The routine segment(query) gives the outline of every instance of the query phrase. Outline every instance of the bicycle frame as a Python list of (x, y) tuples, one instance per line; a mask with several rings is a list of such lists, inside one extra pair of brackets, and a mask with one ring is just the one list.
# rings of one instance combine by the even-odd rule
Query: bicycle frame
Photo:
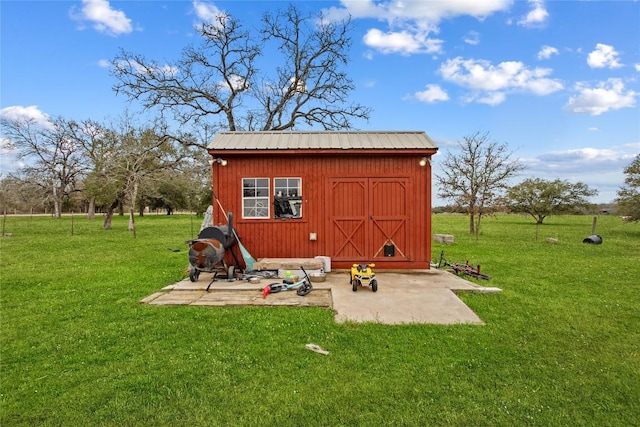
[(264, 287), (262, 291), (264, 299), (270, 293), (276, 293), (282, 291), (288, 291), (292, 289), (296, 289), (296, 293), (300, 296), (304, 296), (311, 292), (313, 287), (310, 279), (308, 275), (302, 266), (300, 267), (304, 274), (304, 277), (296, 282), (290, 283), (283, 282), (279, 283), (273, 283)]

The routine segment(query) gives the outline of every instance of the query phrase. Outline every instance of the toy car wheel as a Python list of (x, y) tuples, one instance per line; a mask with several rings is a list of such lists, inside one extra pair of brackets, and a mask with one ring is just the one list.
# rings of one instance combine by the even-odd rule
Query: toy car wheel
[(311, 283), (305, 281), (296, 291), (297, 295), (301, 296), (305, 296), (311, 292), (313, 287), (312, 287)]
[(378, 284), (376, 279), (373, 279), (371, 282), (371, 287), (373, 292), (376, 292), (378, 288)]
[(353, 292), (356, 292), (358, 288), (358, 282), (356, 280), (352, 280), (352, 288)]
[(191, 267), (190, 270), (189, 277), (191, 282), (197, 282), (198, 278), (199, 278), (200, 271), (195, 268), (196, 267)]

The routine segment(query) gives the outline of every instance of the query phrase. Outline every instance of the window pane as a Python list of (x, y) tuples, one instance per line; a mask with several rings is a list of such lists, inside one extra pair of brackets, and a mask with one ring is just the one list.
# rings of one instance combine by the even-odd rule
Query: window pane
[(244, 218), (269, 218), (269, 196), (270, 192), (269, 187), (269, 178), (242, 178), (243, 188), (242, 210)]
[(301, 178), (274, 178), (274, 199), (273, 203), (274, 207), (274, 214), (275, 218), (301, 218), (302, 216), (301, 210), (302, 206), (301, 195)]

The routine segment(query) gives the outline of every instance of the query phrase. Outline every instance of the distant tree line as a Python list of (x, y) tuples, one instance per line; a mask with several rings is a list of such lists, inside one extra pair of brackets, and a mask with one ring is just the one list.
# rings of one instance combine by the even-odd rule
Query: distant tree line
[[(518, 184), (510, 187), (509, 182), (526, 168), (513, 155), (506, 144), (502, 144), (490, 139), (489, 133), (476, 132), (459, 140), (457, 150), (448, 151), (442, 163), (442, 172), (434, 177), (438, 195), (452, 204), (434, 209), (434, 213), (454, 212), (467, 214), (469, 218), (469, 232), (478, 238), (483, 217), (500, 212), (522, 213), (531, 216), (539, 226), (549, 215), (585, 213), (595, 213), (594, 205), (589, 202), (589, 197), (597, 195), (597, 191), (580, 182), (574, 183), (558, 179), (551, 180), (539, 178), (526, 179)], [(620, 189), (616, 200), (618, 213), (630, 221), (640, 221), (640, 154), (624, 171), (626, 177), (624, 186)]]
[(95, 217), (96, 211), (104, 213), (104, 228), (110, 228), (112, 215), (136, 210), (142, 216), (146, 209), (162, 209), (169, 214), (178, 208), (202, 213), (211, 202), (210, 171), (205, 152), (188, 147), (168, 137), (162, 132), (163, 126), (141, 127), (134, 125), (130, 117), (125, 117), (119, 123), (107, 125), (90, 120), (80, 122), (58, 118), (43, 126), (31, 119), (1, 119), (3, 134), (12, 144), (19, 159), (25, 166), (0, 180), (0, 207), (3, 211), (27, 213), (48, 213), (59, 218), (63, 212), (84, 212), (90, 220)]

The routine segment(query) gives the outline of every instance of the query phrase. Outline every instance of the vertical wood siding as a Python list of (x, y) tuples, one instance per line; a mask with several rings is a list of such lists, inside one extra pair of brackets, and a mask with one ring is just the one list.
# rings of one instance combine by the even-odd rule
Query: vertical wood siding
[[(430, 165), (419, 167), (420, 156), (367, 155), (321, 156), (282, 156), (274, 155), (226, 156), (228, 165), (214, 164), (212, 168), (213, 188), (224, 210), (233, 212), (233, 222), (243, 244), (255, 258), (331, 256), (333, 268), (347, 268), (354, 262), (376, 261), (377, 268), (429, 268), (431, 256), (431, 200)], [(275, 177), (302, 178), (302, 219), (273, 219), (273, 181)], [(270, 178), (270, 219), (242, 219), (242, 178)], [(226, 224), (218, 203), (214, 199), (214, 224)], [(382, 246), (387, 240), (396, 247), (395, 256), (385, 258)], [(310, 233), (316, 233), (317, 241), (310, 241)]]

